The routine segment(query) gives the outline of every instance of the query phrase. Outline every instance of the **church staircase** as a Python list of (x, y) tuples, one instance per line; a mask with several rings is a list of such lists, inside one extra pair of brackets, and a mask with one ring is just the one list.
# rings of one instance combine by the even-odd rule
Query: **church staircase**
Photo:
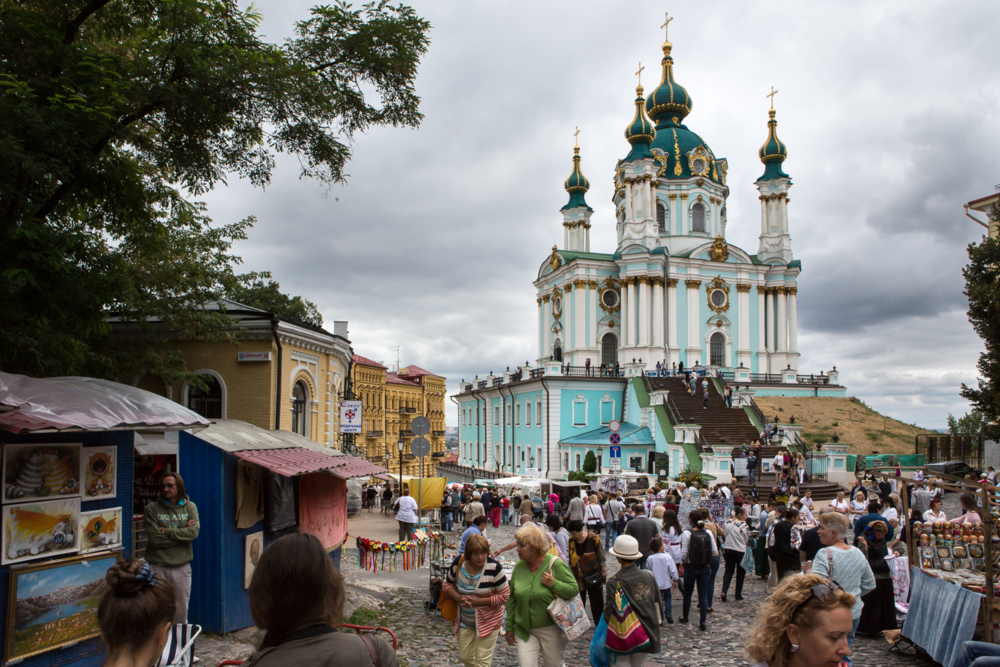
[[(679, 421), (701, 425), (698, 450), (702, 451), (714, 445), (723, 445), (737, 448), (745, 442), (750, 443), (758, 439), (761, 430), (745, 409), (727, 407), (721, 391), (722, 385), (720, 380), (709, 378), (708, 390), (709, 396), (707, 408), (703, 407), (703, 389), (699, 378), (698, 390), (693, 396), (685, 390), (682, 379), (678, 377), (647, 377), (643, 378), (648, 392), (667, 390), (670, 408), (666, 411), (672, 422)], [(768, 445), (761, 448), (755, 475), (759, 494), (764, 501), (778, 477), (773, 473), (762, 473), (763, 461), (770, 461), (784, 446)], [(800, 486), (800, 493), (804, 494), (805, 490), (813, 490), (813, 500), (820, 501), (833, 499), (841, 489), (837, 484), (820, 479), (806, 482)], [(750, 484), (746, 477), (737, 478), (737, 483), (746, 497)], [(749, 411), (759, 414), (758, 420), (763, 416), (755, 404)]]

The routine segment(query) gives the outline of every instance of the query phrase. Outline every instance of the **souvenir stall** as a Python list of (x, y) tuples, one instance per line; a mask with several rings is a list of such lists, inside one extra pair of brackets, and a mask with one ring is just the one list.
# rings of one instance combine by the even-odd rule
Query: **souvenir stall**
[(185, 480), (188, 494), (198, 506), (201, 525), (200, 537), (195, 541), (189, 620), (209, 632), (227, 633), (253, 625), (247, 591), (256, 564), (262, 551), (274, 540), (289, 532), (306, 532), (318, 537), (338, 567), (347, 532), (347, 479), (384, 473), (383, 468), (324, 446), (290, 431), (268, 431), (241, 421), (221, 419), (195, 434), (180, 433), (179, 471)]
[[(982, 624), (981, 636), (988, 642), (993, 642), (997, 603), (994, 575), (1000, 545), (997, 534), (1000, 511), (997, 504), (998, 488), (990, 484), (975, 482), (928, 471), (935, 479), (922, 482), (930, 488), (952, 493), (974, 495), (983, 511), (983, 523), (935, 522), (916, 521), (907, 533), (907, 550), (910, 569), (910, 592), (908, 605), (901, 605), (907, 614), (901, 635), (942, 664), (949, 665), (962, 642), (973, 639), (978, 624)], [(904, 516), (909, 516), (908, 494), (902, 493)], [(948, 614), (939, 613), (944, 608), (950, 609)]]
[(88, 378), (35, 379), (0, 372), (0, 456), (3, 468), (2, 517), (3, 530), (0, 575), (0, 615), (5, 625), (0, 645), (5, 663), (34, 667), (57, 665), (96, 667), (104, 663), (104, 647), (98, 635), (96, 605), (106, 588), (104, 574), (116, 561), (133, 556), (133, 449), (140, 429), (147, 434), (208, 425), (207, 420), (169, 400), (124, 384)]
[(639, 498), (644, 497), (649, 489), (657, 485), (656, 475), (631, 472), (620, 472), (616, 473), (597, 475), (596, 490), (608, 493), (616, 493), (621, 492), (626, 498)]

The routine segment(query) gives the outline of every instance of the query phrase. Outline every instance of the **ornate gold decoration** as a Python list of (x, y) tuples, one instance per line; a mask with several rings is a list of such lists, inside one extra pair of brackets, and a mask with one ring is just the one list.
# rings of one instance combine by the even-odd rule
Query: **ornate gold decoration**
[(556, 288), (552, 298), (552, 315), (554, 320), (559, 320), (563, 312), (562, 301), (559, 288)]
[(666, 286), (674, 288), (678, 285), (679, 279), (675, 278), (668, 278), (666, 279), (665, 280)]
[(723, 326), (723, 319), (722, 321), (721, 319), (716, 321), (716, 327), (718, 328), (722, 328)]
[[(729, 298), (730, 288), (729, 284), (724, 281), (721, 276), (717, 276), (706, 286), (706, 292), (709, 309), (713, 311), (717, 314), (721, 314), (729, 309), (730, 302)], [(712, 293), (717, 290), (721, 290), (725, 292), (726, 300), (723, 306), (716, 306), (712, 301)]]
[(736, 285), (738, 293), (749, 293), (751, 286), (752, 285), (748, 284), (739, 283)]
[(664, 278), (660, 276), (650, 276), (649, 279), (650, 284), (654, 286), (664, 286)]
[(639, 285), (648, 285), (649, 283), (649, 276), (645, 275), (641, 275), (636, 278)]
[(598, 281), (592, 280), (588, 282), (588, 285), (591, 290), (592, 289), (596, 290), (598, 287)]
[(574, 287), (579, 288), (586, 288), (588, 285), (588, 281), (584, 279), (577, 279), (573, 281)]
[[(622, 301), (620, 288), (616, 284), (615, 280), (609, 275), (600, 285), (598, 292), (598, 304), (605, 313), (611, 314), (620, 310)], [(603, 293), (609, 290), (614, 291), (617, 297), (615, 308), (608, 307), (603, 300)], [(592, 286), (597, 287), (600, 284), (594, 281)]]
[(675, 201), (677, 197), (677, 194), (675, 193), (670, 193), (668, 196), (670, 200), (671, 201)]
[(688, 193), (685, 192), (680, 194), (680, 198), (683, 200), (687, 200), (688, 196)]
[(686, 279), (685, 283), (688, 288), (699, 289), (702, 281), (696, 280)]
[(669, 160), (669, 156), (660, 149), (658, 148), (650, 149), (656, 161), (660, 163), (660, 167), (655, 174), (658, 176), (663, 176), (667, 168)]
[(674, 176), (682, 176), (681, 156), (677, 137), (676, 130), (672, 130), (673, 134), (674, 142), (675, 157)]
[(718, 169), (719, 177), (717, 180), (724, 185), (726, 184), (727, 173), (728, 167), (728, 163), (727, 159), (723, 158), (723, 159), (716, 160), (716, 165)]
[(551, 295), (547, 294), (544, 294), (542, 297), (542, 301), (547, 302), (549, 302), (551, 298)]
[(761, 285), (757, 285), (756, 288), (759, 294), (767, 295), (767, 289), (765, 286)]
[[(696, 182), (697, 187), (702, 187), (704, 184), (704, 179), (702, 178), (698, 178)], [(701, 198), (700, 194), (699, 196), (699, 200)]]
[(775, 293), (779, 295), (785, 295), (786, 293), (786, 287), (784, 286), (778, 286), (773, 289), (775, 289)]
[[(703, 195), (699, 193), (697, 196), (697, 201), (703, 201)], [(699, 184), (700, 186), (700, 183)]]
[(557, 245), (553, 244), (552, 251), (549, 261), (550, 266), (553, 271), (557, 270), (561, 266), (562, 260), (557, 251)]
[(541, 306), (542, 302), (542, 298), (537, 298), (536, 300), (538, 305)]
[(567, 293), (571, 292), (574, 286), (572, 282), (567, 282), (562, 288), (565, 293)]
[(721, 235), (716, 237), (709, 252), (711, 260), (715, 262), (724, 262), (728, 259), (729, 255), (728, 247)]
[(797, 286), (790, 286), (786, 288), (788, 294), (791, 295), (797, 295)]
[[(711, 155), (704, 146), (699, 146), (687, 154), (689, 168), (692, 174), (696, 176), (707, 177), (711, 165), (712, 159)], [(697, 168), (696, 163), (699, 159), (702, 164), (701, 168)]]
[(607, 327), (613, 329), (615, 325), (614, 320), (609, 320), (607, 324)]

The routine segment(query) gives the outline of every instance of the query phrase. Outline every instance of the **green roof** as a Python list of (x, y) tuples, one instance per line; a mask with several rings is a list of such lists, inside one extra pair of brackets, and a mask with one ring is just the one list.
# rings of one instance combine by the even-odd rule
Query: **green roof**
[(603, 261), (613, 261), (613, 256), (610, 254), (572, 251), (558, 250), (558, 254), (562, 257), (565, 262), (570, 262), (576, 259), (594, 260)]
[(781, 165), (787, 157), (787, 147), (778, 139), (776, 129), (775, 111), (772, 107), (769, 112), (768, 131), (768, 138), (758, 151), (760, 160), (765, 166), (765, 173), (757, 180), (774, 180), (780, 178), (790, 178), (787, 174), (782, 171)]
[[(650, 429), (625, 422), (620, 425), (618, 433), (621, 438), (620, 445), (625, 446), (653, 445), (654, 441)], [(560, 444), (573, 445), (587, 445), (606, 446), (610, 445), (611, 429), (607, 426), (599, 428), (570, 438), (560, 440)]]
[(575, 191), (570, 193), (569, 201), (559, 210), (565, 210), (573, 208), (584, 208), (593, 212), (593, 209), (586, 203), (583, 192)]
[(632, 123), (625, 129), (625, 138), (632, 144), (639, 142), (650, 142), (655, 138), (656, 132), (652, 123), (647, 116), (643, 107), (645, 101), (642, 95), (643, 89), (641, 85), (636, 88), (637, 96), (635, 100), (635, 113)]
[(661, 62), (662, 68), (661, 83), (650, 95), (646, 103), (646, 110), (649, 116), (659, 122), (661, 117), (672, 116), (679, 122), (691, 112), (693, 105), (692, 100), (686, 89), (675, 81), (673, 71), (673, 60), (671, 56), (672, 45), (668, 42), (664, 42), (662, 49), (664, 56)]

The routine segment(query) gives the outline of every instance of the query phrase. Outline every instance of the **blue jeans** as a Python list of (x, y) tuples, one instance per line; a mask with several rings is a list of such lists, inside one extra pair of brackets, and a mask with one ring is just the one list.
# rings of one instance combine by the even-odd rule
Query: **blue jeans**
[(710, 569), (710, 577), (708, 587), (708, 594), (709, 606), (713, 606), (711, 604), (714, 599), (715, 585), (718, 571), (720, 567), (720, 558), (718, 555), (714, 555), (711, 560)]
[(700, 624), (705, 624), (707, 619), (707, 609), (709, 605), (709, 579), (711, 575), (711, 565), (693, 566), (685, 563), (683, 605), (683, 618), (688, 619), (693, 594), (697, 585), (697, 589), (700, 609)]
[(607, 524), (607, 529), (605, 543), (605, 548), (606, 550), (613, 546), (614, 541), (618, 536), (618, 521), (612, 521)]
[(448, 511), (443, 511), (441, 514), (442, 531), (451, 531), (453, 528), (453, 516), (452, 512)]
[(960, 646), (958, 655), (952, 663), (954, 667), (1000, 667), (1000, 645), (974, 641), (966, 641)]
[(662, 605), (662, 611), (664, 618), (672, 616), (672, 589), (660, 589)]
[(748, 474), (748, 480), (749, 484), (754, 485), (755, 483), (755, 475), (756, 469), (748, 466), (747, 470)]
[(502, 516), (501, 521), (505, 524), (509, 523), (510, 515), (510, 509), (506, 507), (502, 509)]

